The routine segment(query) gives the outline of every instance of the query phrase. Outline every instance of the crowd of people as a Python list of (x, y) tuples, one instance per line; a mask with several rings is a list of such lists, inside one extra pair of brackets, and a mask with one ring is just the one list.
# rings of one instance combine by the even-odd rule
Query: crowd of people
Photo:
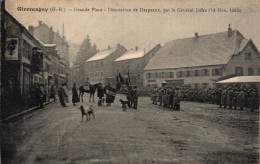
[[(219, 106), (219, 108), (227, 108), (236, 110), (237, 109), (243, 110), (244, 107), (250, 108), (252, 112), (259, 107), (259, 91), (257, 87), (249, 87), (241, 86), (243, 87), (227, 86), (219, 86), (213, 89), (209, 88), (210, 89), (197, 89), (185, 88), (183, 87), (179, 89), (179, 87), (168, 87), (153, 89), (151, 97), (153, 104), (158, 104), (165, 107), (172, 108), (177, 108), (173, 105), (180, 102), (180, 100), (185, 101), (190, 101), (204, 103), (208, 103), (215, 104)], [(180, 91), (180, 93), (178, 92), (175, 91)]]
[(30, 93), (31, 99), (31, 106), (39, 106), (40, 108), (44, 108), (43, 103), (46, 102), (50, 101), (52, 98), (55, 103), (57, 101), (57, 97), (59, 98), (60, 102), (63, 107), (66, 107), (66, 103), (68, 103), (69, 102), (68, 97), (69, 94), (66, 85), (66, 83), (64, 83), (60, 86), (58, 90), (57, 90), (55, 85), (49, 85), (45, 84), (33, 83), (32, 87), (31, 88), (31, 95)]

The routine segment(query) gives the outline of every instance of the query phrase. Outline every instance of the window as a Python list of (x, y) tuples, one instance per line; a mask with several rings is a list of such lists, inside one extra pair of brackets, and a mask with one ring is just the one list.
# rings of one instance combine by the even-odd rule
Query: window
[(212, 69), (212, 76), (218, 76), (222, 75), (223, 72), (222, 69)]
[(151, 79), (151, 73), (147, 73), (147, 79)]
[(165, 78), (165, 72), (161, 72), (161, 78)]
[(169, 72), (169, 78), (174, 78), (174, 73), (173, 72)]
[(103, 65), (103, 61), (100, 62), (100, 66), (102, 69)]
[(260, 68), (256, 69), (258, 70), (257, 73), (258, 71), (258, 75), (260, 75)]
[(243, 67), (236, 67), (235, 70), (235, 75), (239, 76), (243, 76)]
[(207, 69), (203, 69), (203, 76), (209, 76), (209, 70)]
[(99, 68), (99, 63), (97, 61), (96, 66), (96, 68)]
[(155, 78), (159, 77), (158, 76), (157, 72), (155, 72)]
[(186, 77), (189, 77), (190, 75), (190, 71), (188, 69), (186, 72)]
[(199, 71), (197, 70), (194, 71), (194, 76), (199, 76)]
[(245, 60), (251, 60), (252, 58), (252, 57), (251, 53), (245, 53)]
[(177, 77), (182, 77), (183, 76), (183, 72), (182, 71), (178, 71), (177, 73)]
[(23, 40), (23, 57), (24, 57), (30, 60), (31, 58), (32, 52), (32, 48), (30, 44), (25, 40)]
[(165, 74), (165, 78), (169, 78), (169, 72), (166, 72)]
[(250, 76), (254, 75), (254, 73), (253, 68), (249, 67), (248, 70), (248, 75)]

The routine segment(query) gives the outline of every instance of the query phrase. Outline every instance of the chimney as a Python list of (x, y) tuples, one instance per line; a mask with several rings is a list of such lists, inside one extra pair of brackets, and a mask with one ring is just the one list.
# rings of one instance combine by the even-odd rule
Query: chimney
[(144, 48), (144, 55), (145, 53), (145, 46)]
[(38, 21), (40, 27), (42, 25), (42, 21)]
[(197, 40), (199, 38), (198, 33), (199, 32), (195, 32), (195, 36)]
[(117, 46), (118, 47), (122, 46), (118, 43)]
[(33, 31), (34, 33), (34, 29), (33, 25), (29, 25), (28, 30), (30, 33), (30, 34), (34, 35), (34, 34)]
[(53, 31), (53, 27), (52, 26), (50, 27), (51, 31)]
[(228, 37), (231, 37), (232, 35), (232, 29), (230, 24), (229, 23), (228, 33)]
[(110, 45), (108, 45), (108, 49), (110, 49)]
[(138, 50), (138, 46), (136, 46), (135, 48), (136, 52)]
[(59, 30), (57, 30), (58, 37), (59, 35), (60, 37), (59, 33)]

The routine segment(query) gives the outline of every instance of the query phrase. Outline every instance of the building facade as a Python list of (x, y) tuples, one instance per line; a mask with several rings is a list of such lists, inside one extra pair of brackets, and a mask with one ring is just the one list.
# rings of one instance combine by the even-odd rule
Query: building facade
[(114, 74), (113, 79), (114, 77), (113, 83), (116, 83), (116, 77), (118, 74), (118, 72), (123, 76), (128, 77), (128, 73), (129, 75), (131, 84), (142, 86), (143, 84), (143, 70), (145, 67), (149, 62), (149, 61), (161, 47), (159, 43), (158, 45), (157, 45), (147, 52), (146, 53), (144, 48), (144, 50), (139, 50), (137, 46), (135, 49), (136, 50), (131, 50), (126, 52), (118, 58), (113, 62), (113, 69), (118, 71), (115, 71), (114, 70)]
[(37, 27), (33, 27), (31, 24), (28, 28), (31, 33), (42, 41), (46, 44), (56, 44), (56, 47), (58, 51), (57, 53), (59, 54), (65, 64), (69, 67), (69, 58), (70, 60), (69, 53), (69, 46), (66, 40), (64, 32), (64, 24), (63, 27), (63, 33), (61, 36), (59, 32), (60, 31), (54, 32), (52, 26), (50, 27), (41, 21), (39, 21), (39, 25)]
[[(63, 27), (63, 32), (61, 36), (59, 32), (60, 31), (54, 32), (52, 26), (50, 27), (41, 21), (37, 21), (39, 22), (39, 25), (37, 27), (33, 27), (31, 24), (28, 28), (31, 34), (37, 38), (45, 45), (55, 45), (57, 52), (56, 50), (56, 55), (53, 55), (60, 61), (62, 61), (56, 66), (57, 65), (53, 65), (53, 67), (60, 67), (58, 68), (55, 68), (53, 69), (60, 70), (58, 69), (63, 67), (65, 72), (65, 77), (62, 76), (64, 75), (63, 73), (59, 73), (54, 75), (56, 83), (55, 81), (56, 86), (57, 85), (62, 81), (68, 83), (69, 73), (69, 65), (70, 61), (69, 50), (69, 46), (67, 41), (66, 41), (64, 29), (64, 24)], [(60, 66), (60, 64), (63, 65), (63, 66)], [(64, 68), (64, 64), (65, 64), (65, 68)], [(56, 63), (56, 61), (53, 62)], [(58, 81), (56, 80), (59, 79)], [(70, 85), (72, 84), (67, 84)]]
[(16, 103), (21, 102), (21, 103), (28, 102), (30, 98), (30, 89), (35, 77), (39, 77), (39, 81), (43, 82), (42, 81), (43, 70), (42, 72), (44, 53), (44, 48), (38, 40), (33, 37), (25, 27), (21, 24), (11, 15), (6, 11), (2, 14), (4, 14), (4, 18), (5, 30), (4, 30), (6, 38), (5, 41), (5, 54), (4, 54), (2, 71), (3, 75), (3, 94), (6, 94), (4, 103), (10, 103), (6, 101), (12, 100)]
[(227, 31), (201, 36), (199, 36), (196, 32), (194, 37), (183, 39), (174, 40), (166, 43), (150, 61), (144, 70), (144, 82), (145, 86), (155, 86), (160, 87), (164, 84), (173, 85), (187, 85), (194, 88), (206, 88), (213, 87), (216, 81), (230, 77), (237, 76), (241, 76), (250, 75), (248, 76), (260, 75), (260, 56), (259, 52), (251, 39), (247, 39), (237, 30), (232, 30), (230, 26)]
[(124, 46), (118, 45), (117, 47), (105, 49), (106, 50), (101, 50), (101, 51), (94, 55), (86, 61), (85, 62), (85, 81), (88, 77), (89, 78), (91, 83), (99, 83), (106, 84), (110, 82), (109, 79), (109, 77), (113, 76), (115, 71), (117, 71), (113, 69), (113, 61), (117, 58), (123, 54), (127, 51)]
[(47, 63), (46, 61), (45, 65), (45, 69), (44, 67), (45, 73), (45, 79), (47, 84), (54, 85), (57, 87), (61, 85), (63, 83), (67, 83), (66, 72), (67, 74), (66, 69), (67, 65), (62, 61), (60, 56), (57, 53), (57, 49), (55, 44), (44, 44), (46, 57), (47, 55), (50, 60), (51, 61)]

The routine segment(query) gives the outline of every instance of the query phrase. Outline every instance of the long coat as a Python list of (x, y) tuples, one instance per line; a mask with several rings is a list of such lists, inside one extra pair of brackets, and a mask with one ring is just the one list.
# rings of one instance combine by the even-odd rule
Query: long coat
[(241, 90), (238, 94), (237, 98), (238, 104), (239, 107), (243, 107), (244, 105), (245, 97), (245, 93), (242, 91)]
[(76, 87), (73, 87), (72, 90), (72, 103), (76, 103), (79, 102), (79, 99)]
[(104, 97), (104, 90), (100, 85), (97, 89), (97, 96), (100, 100), (101, 99)]
[(59, 94), (60, 102), (63, 103), (68, 103), (69, 102), (68, 99), (68, 92), (66, 87), (64, 86), (62, 87), (60, 87)]
[(45, 94), (43, 86), (40, 86), (39, 89), (39, 94), (38, 92), (39, 96), (39, 102), (41, 103), (45, 102), (44, 101)]

